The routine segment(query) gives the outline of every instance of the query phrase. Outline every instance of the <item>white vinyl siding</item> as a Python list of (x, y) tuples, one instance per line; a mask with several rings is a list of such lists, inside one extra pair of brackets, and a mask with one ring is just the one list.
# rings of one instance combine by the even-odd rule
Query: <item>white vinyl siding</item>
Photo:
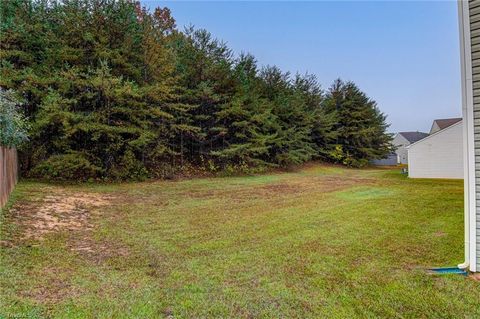
[(408, 153), (406, 148), (410, 143), (409, 141), (400, 134), (396, 134), (392, 142), (396, 149), (395, 153), (397, 154), (397, 163), (402, 164), (407, 164), (408, 162)]
[(429, 133), (430, 135), (435, 133), (441, 130), (440, 129), (440, 128), (436, 122), (437, 121), (434, 121), (431, 128)]
[(443, 178), (462, 179), (464, 175), (463, 166), (463, 133), (462, 122), (459, 122), (422, 140), (412, 144), (408, 148), (408, 165), (409, 177), (414, 178)]
[(477, 253), (476, 262), (477, 270), (480, 269), (480, 239), (478, 235), (480, 232), (480, 207), (479, 203), (480, 197), (479, 189), (480, 169), (480, 149), (479, 145), (480, 139), (480, 2), (479, 0), (469, 1), (470, 38), (471, 44), (471, 56), (473, 96), (473, 116), (474, 130), (475, 152), (475, 170), (476, 192), (476, 227), (477, 231), (476, 246)]

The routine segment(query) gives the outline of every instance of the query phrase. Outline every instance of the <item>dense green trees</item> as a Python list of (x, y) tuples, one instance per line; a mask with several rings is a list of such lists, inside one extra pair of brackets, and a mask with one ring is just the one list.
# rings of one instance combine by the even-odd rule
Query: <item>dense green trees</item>
[(5, 91), (0, 88), (0, 145), (3, 146), (12, 147), (17, 146), (28, 140), (27, 135), (28, 125), (26, 120), (19, 109), (20, 102), (17, 98), (12, 90)]
[(371, 159), (383, 157), (391, 151), (390, 136), (386, 132), (385, 117), (371, 100), (352, 83), (338, 80), (325, 95), (313, 75), (291, 75), (273, 67), (259, 67), (253, 56), (243, 54), (236, 57), (228, 47), (205, 30), (188, 29), (181, 33), (167, 7), (150, 11), (131, 1), (101, 0), (5, 0), (0, 5), (0, 87), (17, 91), (24, 102), (23, 109), (31, 125), (30, 140), (22, 149), (21, 158), (24, 172), (33, 176), (72, 179), (102, 178), (119, 179), (166, 176), (193, 168), (213, 170), (238, 170), (297, 164), (316, 158), (358, 166), (365, 165)]
[(355, 166), (363, 166), (367, 164), (369, 159), (376, 158), (382, 158), (392, 150), (391, 141), (391, 136), (384, 133), (388, 127), (386, 123), (386, 116), (380, 112), (375, 102), (369, 98), (352, 82), (344, 82), (339, 79), (337, 79), (330, 88), (323, 103), (324, 108), (327, 113), (334, 115), (335, 122), (334, 129), (336, 133), (336, 147), (335, 158), (345, 164)]

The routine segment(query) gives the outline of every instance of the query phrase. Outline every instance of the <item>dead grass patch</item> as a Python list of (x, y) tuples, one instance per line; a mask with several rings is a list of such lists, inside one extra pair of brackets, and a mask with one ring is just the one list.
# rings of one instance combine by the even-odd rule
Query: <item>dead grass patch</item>
[(20, 225), (21, 234), (20, 238), (24, 241), (39, 241), (44, 240), (47, 235), (54, 233), (68, 232), (68, 238), (67, 247), (72, 251), (81, 255), (84, 259), (98, 264), (102, 263), (111, 258), (128, 255), (127, 249), (119, 244), (104, 240), (100, 242), (92, 239), (91, 235), (91, 231), (94, 227), (92, 220), (92, 214), (101, 214), (101, 208), (111, 205), (115, 197), (100, 194), (77, 192), (69, 192), (64, 190), (53, 189), (49, 194), (42, 199), (12, 208), (15, 217), (15, 221)]
[[(20, 294), (31, 299), (40, 304), (46, 304), (44, 305), (55, 304), (66, 299), (81, 295), (82, 291), (77, 287), (72, 286), (65, 278), (66, 278), (65, 274), (71, 272), (67, 269), (52, 267), (47, 267), (42, 270), (41, 275), (45, 283)], [(32, 276), (37, 276), (40, 274), (32, 274)]]
[[(119, 243), (105, 240), (96, 241), (91, 237), (94, 226), (92, 219), (93, 215), (103, 215), (101, 209), (112, 204), (114, 197), (101, 194), (89, 193), (53, 188), (48, 190), (48, 194), (42, 198), (35, 198), (20, 202), (10, 209), (9, 217), (13, 223), (17, 225), (17, 233), (1, 243), (2, 246), (13, 247), (19, 244), (26, 244), (41, 245), (48, 235), (58, 233), (67, 233), (66, 246), (68, 250), (80, 256), (82, 261), (94, 264), (103, 264), (111, 259), (128, 255), (128, 250)], [(72, 298), (83, 293), (69, 282), (67, 274), (72, 270), (59, 268), (52, 266), (42, 267), (30, 276), (39, 276), (43, 278), (40, 283), (31, 289), (20, 293), (24, 296), (30, 298), (41, 304), (56, 304), (66, 299)]]
[(11, 215), (20, 227), (22, 233), (20, 237), (24, 240), (43, 240), (45, 236), (52, 233), (69, 231), (71, 232), (87, 230), (93, 228), (89, 218), (92, 210), (108, 205), (112, 198), (104, 195), (77, 192), (71, 193), (61, 190), (52, 189), (51, 192), (42, 199), (35, 201), (16, 204), (10, 211)]
[(333, 192), (357, 185), (372, 185), (378, 183), (373, 179), (349, 177), (351, 178), (339, 178), (319, 176), (314, 177), (310, 176), (303, 178), (297, 178), (294, 180), (287, 180), (280, 182), (271, 183), (263, 185), (242, 187), (231, 189), (205, 190), (199, 190), (191, 191), (180, 195), (190, 198), (199, 199), (222, 198), (227, 198), (235, 202), (240, 202), (257, 198), (273, 198), (293, 196), (316, 192), (325, 193)]
[(80, 255), (85, 260), (92, 263), (99, 265), (103, 264), (110, 260), (117, 258), (125, 258), (130, 255), (129, 250), (124, 246), (117, 242), (102, 240), (104, 241), (96, 241), (92, 240), (88, 235), (83, 237), (78, 237), (71, 240), (68, 245), (69, 249), (74, 252)]

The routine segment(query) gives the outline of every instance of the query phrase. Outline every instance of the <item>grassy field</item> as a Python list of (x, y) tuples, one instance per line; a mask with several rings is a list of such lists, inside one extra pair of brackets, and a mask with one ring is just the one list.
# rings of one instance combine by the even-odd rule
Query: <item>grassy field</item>
[(0, 317), (37, 318), (232, 318), (345, 318), (360, 317), (437, 318), (480, 317), (480, 285), (473, 280), (456, 275), (438, 277), (426, 275), (425, 268), (433, 266), (451, 266), (463, 261), (463, 183), (459, 181), (437, 180), (410, 180), (395, 170), (370, 169), (356, 170), (329, 166), (311, 165), (295, 172), (258, 176), (100, 185), (58, 185), (24, 181), (19, 184), (1, 221), (0, 286)]

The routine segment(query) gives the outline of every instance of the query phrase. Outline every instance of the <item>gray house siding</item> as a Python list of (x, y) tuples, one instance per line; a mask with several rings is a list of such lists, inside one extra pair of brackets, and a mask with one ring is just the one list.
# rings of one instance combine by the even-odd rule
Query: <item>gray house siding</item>
[(398, 164), (408, 164), (408, 151), (407, 147), (412, 144), (428, 136), (428, 134), (426, 133), (415, 131), (417, 132), (400, 132), (396, 134), (392, 142), (392, 144), (396, 147), (397, 161)]
[(382, 166), (392, 166), (397, 165), (397, 154), (393, 153), (389, 155), (388, 156), (388, 157), (384, 159), (374, 160), (372, 162), (373, 165)]
[(397, 159), (397, 163), (402, 164), (408, 164), (408, 151), (406, 147), (411, 143), (400, 134), (396, 134), (392, 142), (393, 144), (396, 148)]
[(386, 158), (372, 161), (372, 165), (384, 166), (388, 166), (400, 164), (408, 164), (408, 151), (406, 147), (411, 144), (401, 133), (397, 133), (391, 143), (396, 147), (395, 153), (389, 154)]
[(440, 128), (436, 122), (434, 121), (430, 130), (429, 134), (433, 134), (441, 130), (440, 129)]
[(469, 1), (469, 9), (471, 52), (473, 96), (473, 115), (474, 131), (475, 153), (475, 167), (476, 201), (476, 243), (477, 250), (476, 259), (476, 263), (477, 269), (480, 269), (480, 236), (477, 234), (480, 234), (480, 166), (480, 90), (480, 0)]

